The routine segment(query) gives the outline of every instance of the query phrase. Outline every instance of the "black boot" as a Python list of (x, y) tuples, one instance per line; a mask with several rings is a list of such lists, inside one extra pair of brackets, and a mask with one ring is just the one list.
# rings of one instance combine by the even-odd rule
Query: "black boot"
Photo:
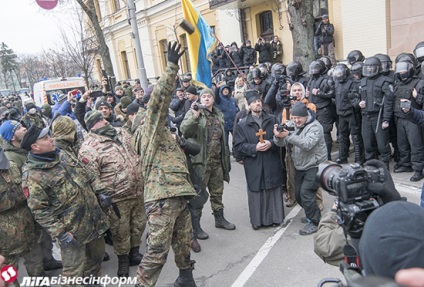
[(197, 286), (194, 280), (192, 272), (193, 268), (189, 268), (187, 269), (180, 269), (179, 272), (179, 276), (174, 283), (174, 287), (197, 287)]
[(361, 136), (359, 135), (352, 135), (352, 139), (354, 146), (355, 163), (357, 163), (361, 165), (365, 162), (364, 155), (364, 148)]
[(201, 252), (201, 247), (198, 241), (195, 237), (192, 237), (191, 242), (191, 247), (193, 251), (193, 252), (197, 253)]
[(118, 269), (117, 276), (120, 277), (129, 277), (129, 256), (127, 255), (118, 255)]
[(104, 254), (103, 262), (111, 260), (110, 259), (110, 257), (108, 253), (106, 251)]
[(55, 270), (63, 268), (62, 262), (58, 260), (56, 260), (50, 253), (50, 256), (43, 258), (43, 265), (44, 271), (48, 271)]
[(129, 258), (129, 262), (130, 266), (135, 266), (139, 265), (143, 257), (144, 256), (140, 253), (139, 252), (139, 246), (135, 246), (137, 247), (133, 247), (130, 249)]
[(200, 220), (202, 213), (202, 211), (200, 210), (190, 210), (191, 212), (192, 224), (193, 232), (195, 236), (197, 239), (204, 240), (209, 238), (209, 235), (202, 229), (200, 224)]
[(233, 230), (237, 227), (235, 225), (227, 221), (224, 217), (223, 213), (223, 209), (219, 209), (219, 210), (213, 212), (213, 214), (215, 218), (215, 226), (216, 228), (220, 228), (228, 230)]

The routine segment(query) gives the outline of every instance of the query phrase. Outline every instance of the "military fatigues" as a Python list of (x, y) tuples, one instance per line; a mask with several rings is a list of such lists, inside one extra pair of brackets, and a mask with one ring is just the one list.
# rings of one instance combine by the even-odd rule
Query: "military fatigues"
[(223, 117), (222, 113), (214, 106), (212, 112), (206, 110), (202, 110), (199, 117), (195, 118), (191, 110), (187, 112), (185, 117), (181, 125), (181, 129), (185, 138), (193, 138), (201, 145), (201, 150), (199, 154), (192, 157), (193, 168), (199, 178), (202, 178), (204, 185), (207, 186), (210, 194), (211, 209), (215, 212), (224, 208), (222, 198), (224, 187), (224, 181), (229, 182), (229, 173), (230, 169), (229, 152), (223, 137), (225, 133)]
[[(32, 247), (37, 253), (41, 246), (42, 260), (46, 265), (50, 261), (55, 260), (52, 255), (52, 251), (53, 247), (52, 240), (49, 234), (34, 220), (35, 227), (35, 231), (37, 238)], [(22, 168), (26, 161), (28, 152), (21, 148), (13, 146), (12, 144), (6, 141), (3, 141), (3, 145), (6, 156), (9, 160), (11, 162), (15, 163), (18, 168), (20, 173), (19, 177), (21, 181), (21, 174)], [(31, 261), (38, 260), (36, 255)]]
[(31, 114), (27, 113), (23, 116), (21, 120), (24, 126), (28, 129), (34, 124), (35, 125), (40, 128), (43, 128), (47, 126), (47, 120), (46, 122), (38, 111), (34, 114)]
[[(368, 78), (368, 77), (361, 79), (359, 88), (361, 97), (361, 101), (365, 101), (366, 107), (361, 110), (362, 114), (362, 133), (365, 150), (365, 159), (368, 160), (376, 158), (379, 152), (382, 161), (388, 165), (391, 158), (391, 150), (389, 144), (389, 133), (388, 129), (382, 129), (381, 124), (385, 121), (390, 122), (393, 112), (393, 87), (391, 84), (389, 79), (383, 75), (372, 78)], [(381, 108), (382, 109), (381, 114), (381, 118), (377, 128), (378, 116)], [(377, 143), (377, 148), (375, 145), (375, 140)]]
[(100, 183), (103, 188), (101, 192), (108, 195), (112, 198), (113, 210), (119, 210), (120, 219), (116, 211), (109, 210), (108, 215), (112, 236), (114, 243), (114, 250), (117, 255), (122, 255), (129, 254), (131, 248), (140, 246), (140, 241), (146, 225), (146, 218), (144, 206), (143, 189), (143, 177), (139, 158), (130, 145), (131, 137), (124, 129), (116, 128), (117, 132), (117, 139), (113, 140), (112, 138), (91, 132), (87, 134), (79, 152), (78, 158), (85, 167), (96, 175), (99, 181), (92, 183), (93, 188)]
[(139, 140), (134, 144), (141, 156), (145, 186), (144, 191), (146, 211), (149, 228), (148, 248), (139, 266), (138, 272), (139, 286), (155, 286), (172, 244), (176, 265), (182, 270), (191, 268), (190, 253), (191, 223), (187, 200), (196, 194), (189, 180), (189, 174), (184, 154), (166, 126), (166, 116), (174, 87), (178, 66), (169, 61), (165, 72), (159, 80), (152, 94), (143, 128), (136, 131), (135, 138)]
[(106, 217), (98, 204), (94, 191), (90, 186), (91, 179), (79, 162), (73, 160), (63, 153), (59, 152), (52, 161), (46, 161), (30, 153), (26, 164), (23, 169), (23, 181), (22, 185), (30, 208), (37, 222), (48, 231), (52, 238), (56, 238), (65, 232), (71, 233), (79, 244), (72, 247), (61, 246), (61, 250), (63, 266), (62, 275), (67, 277), (88, 276), (99, 276), (104, 255), (104, 245), (103, 234), (108, 228)]
[[(309, 95), (308, 102), (315, 104), (316, 108), (316, 118), (323, 127), (324, 131), (324, 139), (326, 144), (327, 150), (328, 159), (331, 160), (332, 139), (331, 132), (332, 131), (336, 116), (335, 106), (332, 101), (334, 97), (334, 84), (332, 80), (328, 77), (323, 75), (317, 78), (311, 77), (308, 83)], [(319, 89), (316, 95), (312, 95), (312, 89)]]
[[(5, 256), (5, 260), (4, 265), (12, 265), (18, 269), (19, 256), (23, 256), (25, 260), (24, 264), (29, 276), (44, 276), (43, 264), (40, 245), (36, 243), (37, 239), (35, 229), (35, 222), (28, 205), (21, 186), (22, 179), (20, 170), (14, 162), (10, 162), (10, 166), (9, 170), (0, 170), (0, 254)], [(12, 286), (20, 286), (16, 280)]]
[[(394, 91), (394, 112), (397, 131), (397, 142), (399, 150), (400, 158), (398, 163), (398, 167), (404, 166), (407, 167), (412, 167), (417, 172), (422, 172), (424, 165), (424, 144), (422, 131), (421, 127), (407, 120), (405, 114), (400, 107), (400, 99), (406, 99), (411, 101), (411, 107), (421, 110), (423, 106), (424, 97), (423, 92), (424, 84), (424, 80), (420, 80), (419, 78), (411, 78), (404, 82), (399, 80), (396, 84)], [(418, 93), (416, 98), (412, 97), (412, 93), (415, 88)]]

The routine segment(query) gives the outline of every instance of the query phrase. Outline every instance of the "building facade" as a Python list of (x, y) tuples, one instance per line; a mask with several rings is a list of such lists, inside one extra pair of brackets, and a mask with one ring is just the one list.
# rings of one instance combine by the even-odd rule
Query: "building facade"
[[(415, 44), (424, 39), (424, 1), (404, 0), (312, 0), (314, 7), (314, 17), (318, 17), (325, 13), (329, 14), (330, 21), (335, 25), (335, 52), (337, 61), (343, 61), (351, 50), (360, 49), (366, 57), (378, 53), (387, 53), (393, 58), (401, 52), (412, 52)], [(249, 39), (254, 45), (260, 36), (269, 40), (276, 34), (283, 44), (283, 63), (287, 64), (293, 57), (293, 42), (289, 24), (290, 18), (287, 5), (301, 4), (302, 0), (192, 0), (193, 4), (200, 12), (206, 21), (214, 30), (219, 40), (226, 45), (236, 41), (239, 45)], [(148, 78), (160, 76), (166, 65), (166, 55), (168, 42), (177, 40), (186, 48), (186, 32), (178, 26), (182, 19), (181, 2), (165, 0), (135, 0), (137, 21), (145, 66)], [(94, 0), (96, 8), (110, 51), (117, 80), (132, 79), (138, 78), (138, 65), (127, 11), (126, 0)], [(190, 56), (187, 52), (183, 58), (181, 72), (189, 72)], [(99, 80), (102, 63), (99, 57), (96, 62)]]

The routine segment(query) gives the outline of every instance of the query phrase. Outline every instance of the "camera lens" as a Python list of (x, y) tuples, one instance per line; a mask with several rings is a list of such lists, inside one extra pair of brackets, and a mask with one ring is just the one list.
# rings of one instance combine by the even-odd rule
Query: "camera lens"
[(332, 195), (337, 196), (336, 185), (337, 179), (339, 174), (342, 169), (343, 168), (339, 165), (335, 163), (324, 162), (319, 165), (319, 169), (317, 174), (316, 177), (321, 187)]

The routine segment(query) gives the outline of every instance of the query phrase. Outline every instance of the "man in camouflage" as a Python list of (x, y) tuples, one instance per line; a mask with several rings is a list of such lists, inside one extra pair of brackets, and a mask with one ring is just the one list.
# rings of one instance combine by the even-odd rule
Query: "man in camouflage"
[[(21, 186), (22, 179), (21, 172), (15, 163), (8, 160), (1, 146), (0, 147), (0, 239), (0, 253), (6, 257), (3, 265), (11, 265), (18, 269), (19, 257), (22, 256), (25, 260), (24, 264), (29, 276), (45, 276), (43, 268), (43, 260), (40, 246), (37, 241), (34, 219), (29, 208)], [(18, 280), (7, 286), (19, 286)]]
[(131, 147), (131, 135), (122, 128), (116, 128), (112, 127), (99, 111), (91, 111), (85, 115), (85, 123), (89, 131), (79, 151), (78, 157), (80, 161), (85, 167), (96, 175), (104, 188), (104, 192), (111, 197), (114, 212), (109, 212), (108, 216), (113, 242), (114, 251), (118, 257), (118, 276), (123, 277), (129, 277), (129, 266), (134, 266), (140, 263), (142, 256), (139, 252), (140, 241), (146, 225), (146, 218), (144, 206), (143, 181), (143, 176), (141, 170), (141, 163), (140, 159)]
[(145, 185), (144, 189), (146, 210), (149, 227), (148, 248), (138, 268), (138, 286), (155, 286), (168, 254), (171, 244), (175, 255), (175, 262), (180, 271), (179, 276), (173, 285), (177, 287), (196, 287), (192, 273), (194, 261), (190, 260), (191, 221), (188, 206), (188, 200), (196, 194), (190, 182), (185, 156), (178, 144), (174, 139), (166, 124), (166, 117), (170, 103), (178, 69), (178, 59), (184, 54), (179, 52), (181, 47), (175, 43), (168, 46), (168, 62), (166, 70), (159, 80), (152, 93), (143, 128), (136, 130), (140, 135), (134, 135), (138, 140), (135, 145), (141, 156)]
[(34, 125), (26, 133), (21, 143), (21, 147), (29, 151), (27, 163), (23, 168), (22, 183), (24, 194), (27, 198), (28, 205), (37, 222), (46, 229), (49, 234), (59, 242), (63, 264), (62, 275), (67, 277), (100, 276), (101, 270), (101, 264), (104, 256), (105, 248), (103, 234), (108, 228), (107, 219), (97, 201), (96, 192), (101, 195), (102, 190), (91, 188), (90, 184), (93, 180), (80, 163), (72, 159), (56, 148), (54, 141), (48, 134), (49, 128), (40, 129)]
[[(24, 164), (27, 158), (27, 151), (20, 147), (21, 142), (27, 130), (19, 121), (10, 120), (3, 123), (0, 127), (0, 133), (5, 154), (9, 161), (14, 163), (21, 173)], [(48, 233), (37, 223), (35, 226), (38, 239), (36, 244), (40, 244), (43, 258), (44, 271), (60, 269), (63, 264), (52, 256), (52, 251), (53, 247), (52, 240)], [(18, 175), (21, 179), (21, 174)]]
[(43, 117), (41, 113), (33, 102), (30, 102), (26, 104), (26, 113), (22, 118), (21, 120), (23, 124), (27, 129), (31, 127), (33, 125), (37, 126), (39, 128), (43, 128), (47, 126), (47, 122)]

